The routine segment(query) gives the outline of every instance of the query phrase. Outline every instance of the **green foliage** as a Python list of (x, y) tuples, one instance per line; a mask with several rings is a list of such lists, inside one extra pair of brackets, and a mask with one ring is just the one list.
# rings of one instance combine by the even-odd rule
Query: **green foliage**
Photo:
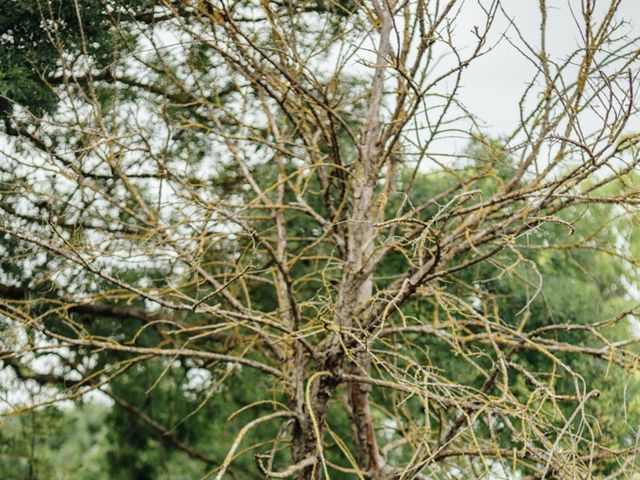
[[(71, 64), (84, 65), (89, 61), (94, 69), (101, 69), (110, 64), (118, 50), (119, 37), (126, 31), (116, 34), (111, 26), (120, 20), (122, 7), (119, 1), (89, 0), (70, 1), (56, 0), (45, 2), (38, 0), (4, 0), (0, 6), (0, 85), (0, 113), (9, 111), (11, 102), (30, 109), (35, 113), (49, 112), (55, 109), (57, 102), (57, 95), (50, 82), (59, 70), (61, 57)], [(146, 0), (127, 1), (127, 17), (143, 10), (150, 2)]]
[(70, 409), (61, 409), (53, 407), (23, 415), (4, 419), (0, 425), (0, 470), (3, 479), (12, 480), (36, 479), (49, 480), (83, 480), (89, 478), (99, 480), (110, 478), (108, 474), (107, 451), (108, 447), (107, 434), (107, 427), (104, 422), (108, 411), (107, 407), (100, 403), (91, 402), (78, 405)]
[[(253, 370), (214, 363), (203, 369), (184, 362), (168, 359), (135, 364), (108, 386), (110, 393), (128, 402), (128, 409), (117, 403), (109, 408), (88, 404), (69, 410), (48, 409), (9, 421), (3, 435), (10, 440), (3, 446), (0, 469), (9, 478), (23, 478), (30, 464), (53, 473), (51, 478), (89, 478), (138, 479), (195, 479), (215, 467), (190, 456), (133, 411), (141, 412), (170, 433), (173, 439), (219, 462), (239, 429), (249, 421), (269, 411), (271, 405), (255, 404), (269, 384)], [(569, 208), (557, 222), (551, 222), (519, 239), (488, 262), (483, 262), (450, 278), (446, 292), (463, 299), (493, 319), (528, 332), (552, 323), (588, 326), (605, 318), (613, 318), (632, 307), (628, 288), (638, 280), (625, 258), (601, 247), (624, 239), (631, 250), (638, 248), (635, 224), (610, 205)], [(558, 394), (576, 395), (576, 385), (584, 391), (599, 390), (601, 398), (586, 405), (586, 416), (593, 419), (593, 435), (623, 449), (632, 445), (628, 426), (640, 423), (640, 382), (615, 366), (599, 358), (563, 352), (553, 354), (577, 376), (559, 375), (557, 363), (538, 351), (522, 350), (512, 358), (529, 371), (553, 380), (550, 387)], [(462, 385), (479, 388), (485, 379), (461, 352), (435, 336), (405, 334), (423, 365)], [(486, 194), (502, 185), (501, 170), (510, 169), (509, 163), (497, 144), (488, 153), (476, 144), (467, 150), (475, 162), (467, 175), (483, 174), (477, 185)], [(95, 335), (106, 336), (115, 331), (141, 345), (155, 345), (160, 340), (152, 327), (139, 332), (142, 322), (105, 317), (82, 323)], [(536, 402), (561, 424), (575, 408), (573, 401), (551, 407), (538, 387), (516, 371), (510, 371), (511, 390), (521, 403)], [(409, 205), (423, 204), (434, 192), (446, 190), (456, 180), (440, 174), (401, 172), (398, 182), (399, 191), (411, 180), (415, 185)], [(456, 321), (456, 313), (426, 299), (413, 301), (406, 313), (436, 327)], [(561, 331), (552, 332), (553, 339), (588, 346), (598, 342), (587, 330)], [(275, 294), (270, 286), (259, 283), (250, 287), (255, 308), (273, 308)], [(349, 438), (350, 422), (343, 408), (332, 408), (328, 417), (331, 428), (342, 438)], [(377, 281), (380, 286), (408, 267), (406, 258), (399, 254), (386, 262)], [(304, 216), (287, 218), (291, 238), (312, 234), (311, 224)], [(232, 465), (235, 478), (248, 478), (255, 473), (254, 459), (243, 455)], [(257, 444), (274, 436), (271, 425), (265, 423), (251, 432), (242, 445)], [(484, 367), (491, 366), (491, 345), (474, 344), (473, 362)], [(127, 355), (103, 352), (93, 355), (96, 370), (126, 359)], [(611, 324), (610, 338), (624, 340), (634, 333), (628, 321)], [(121, 271), (118, 276), (135, 283), (136, 278), (162, 278), (162, 271)], [(416, 399), (409, 399), (398, 416), (418, 418), (424, 405)], [(316, 296), (324, 283), (338, 277), (328, 271), (327, 278), (306, 284), (309, 292), (299, 291), (300, 298)], [(374, 393), (377, 418), (382, 421), (390, 400), (383, 391)], [(506, 432), (496, 432), (504, 448), (518, 448), (522, 446)], [(69, 476), (70, 463), (57, 461), (61, 452), (76, 460), (74, 476)], [(461, 336), (482, 334), (482, 327), (462, 325)], [(424, 210), (424, 221), (428, 221), (449, 199)], [(304, 277), (308, 265), (301, 260), (293, 272), (297, 279)], [(336, 447), (327, 449), (328, 458), (340, 462)], [(489, 435), (489, 425), (479, 424), (476, 435)], [(231, 170), (220, 177), (221, 185), (234, 180)], [(269, 184), (274, 173), (266, 168), (260, 178)], [(35, 438), (37, 448), (29, 461), (29, 442)], [(410, 454), (400, 447), (394, 454), (399, 460)], [(273, 393), (273, 402), (285, 402), (280, 393)], [(399, 206), (395, 199), (388, 208), (394, 212)], [(388, 427), (381, 427), (378, 434), (383, 437)], [(212, 259), (221, 253), (212, 249)], [(322, 209), (320, 198), (314, 208)], [(321, 318), (322, 312), (308, 312)], [(222, 383), (229, 375), (236, 378)]]

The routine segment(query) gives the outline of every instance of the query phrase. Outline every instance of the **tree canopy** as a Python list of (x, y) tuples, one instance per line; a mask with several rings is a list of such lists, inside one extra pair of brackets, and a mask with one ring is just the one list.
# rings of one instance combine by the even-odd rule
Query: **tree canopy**
[[(568, 3), (576, 33), (574, 50), (557, 55), (547, 40), (555, 8), (539, 1), (537, 38), (528, 38), (501, 1), (228, 1), (10, 0), (0, 5), (0, 409), (0, 472), (5, 478), (224, 479), (264, 478), (402, 480), (475, 478), (544, 479), (620, 478), (635, 473), (640, 414), (638, 360), (639, 155), (632, 127), (637, 117), (638, 40), (621, 15), (621, 1)], [(533, 66), (534, 75), (521, 94), (519, 122), (501, 135), (491, 135), (461, 95), (470, 67), (495, 52), (496, 43), (507, 42)], [(461, 33), (471, 15), (471, 33)]]

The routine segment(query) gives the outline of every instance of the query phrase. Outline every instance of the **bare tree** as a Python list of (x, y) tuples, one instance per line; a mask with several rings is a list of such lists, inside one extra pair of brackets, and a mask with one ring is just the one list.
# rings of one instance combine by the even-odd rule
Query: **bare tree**
[[(239, 454), (255, 453), (256, 477), (310, 479), (343, 475), (363, 479), (477, 478), (520, 471), (537, 478), (586, 478), (614, 456), (620, 459), (620, 473), (633, 465), (635, 444), (622, 449), (603, 443), (585, 409), (598, 397), (564, 357), (572, 354), (631, 370), (636, 369), (635, 337), (621, 342), (608, 336), (609, 328), (628, 321), (634, 310), (588, 323), (548, 321), (547, 325), (529, 327), (526, 301), (518, 318), (504, 318), (496, 305), (499, 293), (460, 276), (485, 263), (504, 276), (536, 265), (526, 256), (535, 236), (551, 224), (571, 233), (595, 205), (614, 205), (617, 218), (633, 217), (639, 194), (634, 175), (640, 158), (627, 125), (637, 112), (638, 44), (619, 17), (620, 0), (568, 2), (578, 35), (573, 53), (555, 57), (547, 44), (548, 20), (555, 12), (539, 0), (539, 38), (526, 39), (498, 1), (188, 1), (160, 0), (141, 13), (104, 2), (116, 38), (112, 61), (104, 68), (91, 57), (91, 39), (84, 35), (83, 1), (73, 0), (82, 41), (75, 52), (61, 39), (55, 11), (42, 2), (43, 29), (59, 58), (57, 70), (41, 72), (43, 81), (57, 95), (57, 111), (40, 114), (4, 95), (0, 229), (22, 274), (3, 273), (0, 310), (8, 337), (0, 357), (19, 377), (64, 387), (13, 413), (100, 390), (109, 394), (109, 382), (135, 364), (155, 359), (215, 371), (220, 383), (241, 382), (246, 371), (259, 371), (270, 384), (259, 403), (271, 405), (269, 413), (251, 418), (228, 445), (226, 458), (211, 459), (173, 437), (148, 415), (145, 420), (180, 449), (210, 465), (206, 478), (226, 478)], [(532, 65), (533, 77), (523, 90), (519, 124), (501, 140), (491, 141), (463, 103), (460, 92), (468, 66), (491, 52), (497, 42), (509, 42)], [(467, 364), (478, 384), (449, 373), (431, 356), (429, 342)], [(635, 263), (622, 244), (595, 245), (589, 235), (577, 234), (561, 248), (596, 248)], [(273, 425), (271, 444), (243, 447), (255, 428)], [(30, 366), (34, 354), (57, 353), (57, 365), (46, 374)], [(93, 318), (117, 318), (124, 329), (102, 334), (92, 331)], [(93, 370), (88, 359), (104, 351), (121, 353), (120, 361)], [(331, 429), (334, 410), (348, 414), (352, 430), (348, 436)], [(471, 34), (461, 34), (459, 22), (476, 14)], [(572, 394), (555, 390), (558, 376), (575, 386)], [(531, 369), (526, 354), (545, 360), (546, 370)], [(531, 387), (528, 394), (514, 390), (514, 374)], [(533, 300), (541, 285), (523, 276)], [(148, 330), (155, 332), (155, 345), (138, 340)], [(123, 327), (132, 320), (142, 325), (131, 335)], [(114, 401), (136, 413), (123, 397)]]

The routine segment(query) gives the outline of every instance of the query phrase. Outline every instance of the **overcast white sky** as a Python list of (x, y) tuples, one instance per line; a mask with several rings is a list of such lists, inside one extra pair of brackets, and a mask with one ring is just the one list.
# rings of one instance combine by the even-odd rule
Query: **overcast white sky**
[[(461, 94), (464, 102), (472, 112), (478, 114), (486, 122), (491, 134), (498, 135), (513, 129), (518, 120), (518, 102), (527, 81), (531, 79), (534, 71), (531, 66), (509, 42), (502, 40), (493, 52), (477, 60), (470, 65), (464, 77), (464, 88)], [(576, 13), (580, 12), (581, 0), (547, 0), (550, 13), (548, 18), (547, 43), (549, 52), (554, 58), (562, 57), (567, 53), (574, 50), (579, 41), (579, 32), (571, 13), (571, 7)], [(527, 39), (538, 45), (540, 19), (539, 4), (538, 0), (503, 0), (504, 7)], [(629, 22), (628, 30), (632, 36), (640, 36), (640, 0), (622, 0), (620, 17)], [(470, 8), (464, 8), (459, 25), (461, 31), (470, 31), (471, 27), (482, 20), (473, 16), (477, 13)], [(508, 37), (519, 44), (516, 33), (512, 28), (508, 33)], [(506, 30), (507, 24), (501, 21), (498, 28), (494, 28), (494, 33)], [(610, 0), (598, 0), (598, 6), (605, 8), (609, 5)], [(633, 123), (635, 128), (640, 128), (640, 123), (637, 118)]]

